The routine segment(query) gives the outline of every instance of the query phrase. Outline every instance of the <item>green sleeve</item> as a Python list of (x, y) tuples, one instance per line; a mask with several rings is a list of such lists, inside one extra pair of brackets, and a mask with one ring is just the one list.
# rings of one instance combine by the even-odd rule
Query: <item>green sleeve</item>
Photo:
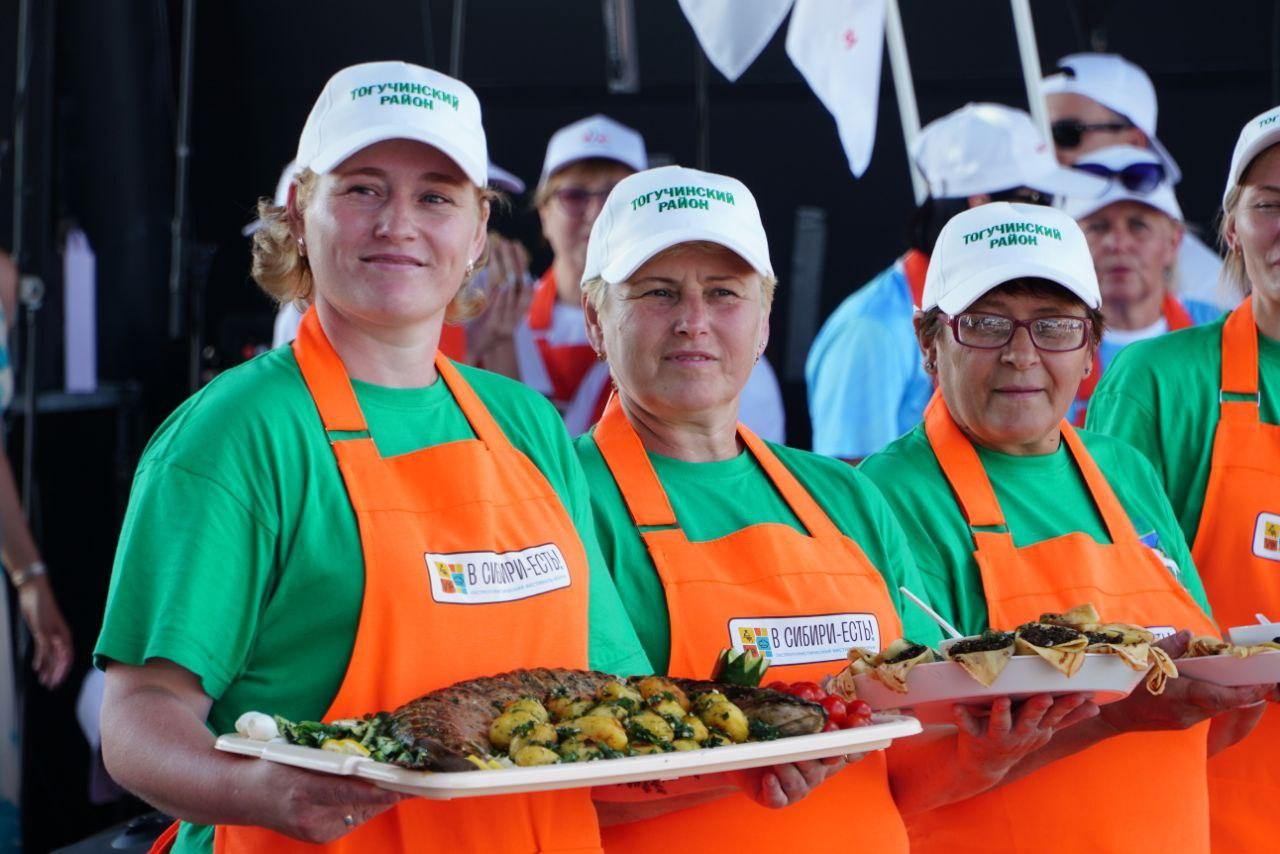
[(172, 660), (199, 676), (205, 693), (216, 700), (238, 676), (252, 653), (264, 602), (272, 586), (276, 533), (267, 520), (258, 519), (224, 485), (164, 460), (143, 465), (137, 474), (117, 550), (102, 630), (94, 654), (95, 665), (103, 667), (109, 660), (139, 666), (156, 657)]
[(890, 519), (888, 524), (882, 530), (885, 546), (890, 556), (882, 571), (903, 625), (903, 636), (913, 641), (936, 647), (942, 639), (942, 632), (939, 626), (918, 607), (902, 594), (900, 587), (905, 587), (940, 613), (946, 611), (934, 604), (931, 589), (917, 565), (905, 534), (895, 519)]
[(1157, 394), (1149, 371), (1142, 370), (1144, 363), (1135, 358), (1135, 353), (1144, 352), (1136, 349), (1132, 353), (1120, 352), (1103, 376), (1089, 403), (1086, 418), (1086, 430), (1112, 435), (1139, 450), (1151, 463), (1163, 483), (1165, 479), (1163, 449), (1161, 445), (1162, 429), (1157, 411)]
[(1161, 548), (1179, 567), (1179, 582), (1206, 614), (1212, 617), (1212, 613), (1203, 584), (1190, 552), (1184, 533), (1175, 516), (1171, 505), (1153, 469), (1144, 458), (1136, 458), (1143, 472), (1135, 477), (1144, 477), (1146, 484), (1145, 490), (1151, 497), (1152, 524), (1158, 535)]

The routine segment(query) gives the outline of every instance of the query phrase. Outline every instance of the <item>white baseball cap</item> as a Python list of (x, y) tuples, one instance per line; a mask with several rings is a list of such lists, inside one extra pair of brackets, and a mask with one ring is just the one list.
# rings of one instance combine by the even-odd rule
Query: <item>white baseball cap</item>
[(1241, 132), (1234, 150), (1223, 201), (1225, 209), (1227, 195), (1237, 186), (1254, 159), (1270, 146), (1280, 143), (1280, 107), (1275, 107), (1249, 120)]
[(391, 139), (411, 139), (431, 145), (450, 157), (478, 188), (488, 184), (486, 141), (478, 98), (466, 84), (431, 69), (399, 61), (381, 61), (348, 66), (329, 79), (307, 119), (300, 138), (296, 162), (298, 169), (308, 168), (317, 173), (326, 173), (355, 153), (375, 143)]
[(640, 133), (602, 114), (597, 114), (568, 125), (555, 132), (549, 141), (539, 182), (544, 182), (555, 172), (577, 161), (596, 158), (617, 161), (637, 172), (648, 168), (648, 159), (644, 141)]
[(1080, 220), (1091, 215), (1116, 202), (1129, 201), (1140, 203), (1157, 210), (1180, 222), (1185, 221), (1172, 186), (1167, 177), (1159, 182), (1152, 190), (1145, 192), (1133, 190), (1126, 186), (1118, 173), (1129, 167), (1141, 164), (1164, 166), (1163, 162), (1154, 151), (1134, 146), (1124, 145), (1099, 149), (1085, 155), (1074, 165), (1078, 168), (1084, 165), (1100, 166), (1113, 173), (1107, 190), (1101, 197), (1063, 197), (1057, 205), (1074, 219)]
[[(297, 169), (296, 162), (290, 162), (283, 169), (278, 179), (273, 198), (272, 204), (276, 207), (285, 207), (288, 199), (288, 192)], [(240, 232), (245, 236), (251, 236), (265, 225), (262, 219), (256, 218), (251, 222), (244, 226)]]
[(991, 290), (1008, 281), (1024, 277), (1042, 278), (1061, 285), (1095, 309), (1101, 308), (1101, 295), (1090, 252), (1083, 231), (1067, 213), (1047, 206), (997, 202), (974, 207), (957, 214), (942, 229), (929, 264), (922, 300), (923, 311), (936, 306), (951, 316), (961, 312)]
[(705, 241), (721, 245), (736, 253), (764, 277), (773, 276), (767, 239), (756, 201), (746, 186), (734, 178), (679, 166), (668, 166), (634, 173), (618, 183), (610, 193), (590, 233), (582, 283), (599, 276), (612, 285), (625, 281), (645, 262), (666, 249), (682, 243)]
[(914, 147), (913, 158), (926, 179), (930, 195), (935, 198), (958, 198), (1025, 187), (1054, 195), (1100, 195), (1106, 188), (1105, 180), (1062, 167), (1057, 161), (1052, 149), (1036, 129), (1029, 115), (1022, 111), (996, 103), (972, 103), (928, 124), (921, 132)]
[(1171, 183), (1176, 184), (1182, 177), (1176, 162), (1156, 136), (1158, 109), (1156, 92), (1150, 78), (1141, 68), (1118, 55), (1105, 53), (1079, 53), (1063, 57), (1057, 61), (1058, 71), (1042, 79), (1043, 94), (1069, 93), (1084, 96), (1123, 116), (1146, 135), (1152, 148), (1158, 155), (1168, 170)]
[(526, 188), (525, 182), (515, 174), (490, 161), (488, 165), (488, 172), (489, 184), (493, 187), (517, 194), (523, 193)]

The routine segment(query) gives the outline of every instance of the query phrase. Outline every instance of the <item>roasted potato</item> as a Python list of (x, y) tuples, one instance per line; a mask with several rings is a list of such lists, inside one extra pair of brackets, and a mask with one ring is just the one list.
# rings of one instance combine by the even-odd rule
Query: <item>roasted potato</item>
[(578, 731), (578, 737), (591, 739), (613, 750), (623, 750), (628, 742), (627, 733), (621, 721), (612, 717), (601, 715), (588, 715), (569, 722), (565, 725)]
[(637, 709), (641, 707), (643, 698), (637, 690), (622, 682), (615, 680), (610, 680), (600, 687), (597, 693), (597, 699), (602, 701), (619, 703), (632, 709)]
[(650, 710), (672, 721), (680, 721), (685, 715), (686, 711), (675, 699), (668, 699), (659, 695), (655, 695), (645, 699)]
[(728, 702), (727, 697), (718, 691), (714, 690), (699, 694), (693, 699), (692, 708), (695, 713), (701, 714), (704, 709), (721, 702)]
[(516, 751), (511, 757), (513, 762), (518, 766), (531, 766), (555, 764), (560, 761), (560, 757), (553, 749), (540, 745), (529, 744)]
[(504, 751), (508, 748), (514, 736), (530, 730), (540, 722), (526, 711), (518, 710), (499, 715), (492, 723), (489, 730), (489, 740), (494, 747)]
[(584, 714), (595, 705), (596, 701), (592, 698), (561, 696), (548, 699), (545, 706), (555, 720), (560, 721), (570, 720), (579, 717)]
[(677, 751), (688, 751), (701, 749), (701, 744), (691, 739), (678, 739), (672, 742), (672, 747)]
[(602, 751), (599, 745), (593, 740), (587, 739), (580, 736), (575, 736), (561, 742), (557, 747), (557, 751), (562, 760), (566, 762), (585, 761), (602, 757)]
[(663, 746), (647, 742), (641, 742), (638, 741), (630, 743), (629, 748), (630, 755), (643, 755), (664, 752)]
[(689, 738), (699, 743), (706, 741), (709, 736), (709, 732), (705, 723), (699, 718), (693, 715), (688, 715), (683, 718), (682, 723), (690, 732)]
[(547, 722), (550, 716), (548, 710), (536, 699), (532, 697), (523, 697), (507, 704), (504, 708), (504, 713), (508, 713), (518, 711), (526, 711), (541, 723)]
[(710, 728), (718, 730), (726, 735), (735, 743), (746, 742), (749, 732), (749, 724), (745, 715), (739, 708), (728, 701), (724, 701), (707, 706), (703, 709), (700, 715), (703, 722)]
[(539, 723), (525, 733), (513, 735), (508, 748), (508, 754), (514, 759), (515, 755), (523, 748), (530, 745), (553, 746), (559, 741), (555, 727), (548, 723)]
[(610, 717), (618, 720), (622, 720), (628, 716), (629, 711), (621, 705), (611, 702), (604, 702), (594, 705), (581, 716), (599, 716)]
[(691, 705), (688, 697), (683, 690), (670, 680), (664, 677), (656, 676), (648, 676), (638, 682), (636, 686), (642, 696), (646, 701), (655, 696), (665, 699), (667, 695), (681, 706), (682, 710), (687, 712)]
[(626, 731), (633, 740), (662, 744), (670, 743), (674, 737), (674, 732), (671, 724), (655, 712), (645, 711), (630, 716), (626, 721)]

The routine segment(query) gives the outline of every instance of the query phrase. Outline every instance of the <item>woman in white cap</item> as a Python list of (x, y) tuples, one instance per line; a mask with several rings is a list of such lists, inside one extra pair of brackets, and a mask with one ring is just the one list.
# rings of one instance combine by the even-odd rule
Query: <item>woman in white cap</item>
[[(153, 437), (141, 461), (121, 538), (96, 662), (107, 670), (101, 741), (108, 769), (121, 783), (180, 820), (175, 851), (292, 851), (325, 842), (334, 851), (599, 849), (597, 819), (587, 790), (442, 802), (401, 797), (361, 782), (218, 753), (213, 740), (250, 709), (311, 721), (350, 718), (388, 709), (459, 680), (533, 666), (594, 667), (624, 674), (648, 667), (594, 544), (584, 481), (562, 424), (542, 398), (514, 381), (451, 363), (436, 350), (444, 321), (465, 314), (473, 297), (465, 284), (484, 248), (488, 207), (486, 145), (478, 100), (465, 84), (430, 70), (397, 61), (350, 66), (330, 78), (303, 128), (288, 205), (261, 209), (267, 224), (255, 236), (254, 276), (276, 298), (312, 300), (294, 343), (226, 372), (180, 407)], [(423, 572), (433, 555), (534, 551), (553, 569), (535, 584), (493, 578), (455, 586), (446, 572)]]
[(1076, 167), (1109, 180), (1106, 192), (1099, 196), (1067, 196), (1060, 207), (1077, 221), (1086, 236), (1098, 278), (1106, 326), (1090, 374), (1083, 382), (1067, 418), (1077, 426), (1083, 426), (1089, 399), (1101, 375), (1118, 352), (1131, 343), (1214, 320), (1223, 313), (1218, 306), (1176, 294), (1175, 281), (1179, 248), (1185, 236), (1183, 215), (1163, 163), (1152, 150), (1130, 146), (1114, 146), (1089, 153), (1076, 162)]
[[(1153, 469), (1139, 453), (1111, 437), (1076, 432), (1063, 418), (1083, 377), (1090, 371), (1102, 324), (1099, 289), (1084, 234), (1066, 213), (1045, 207), (994, 203), (963, 212), (942, 230), (929, 272), (917, 327), (926, 368), (939, 384), (921, 425), (863, 463), (862, 469), (882, 490), (907, 533), (930, 600), (963, 634), (1008, 628), (1088, 602), (1107, 620), (1142, 625), (1173, 636), (1161, 643), (1176, 658), (1193, 633), (1216, 633), (1193, 562)], [(1257, 702), (1257, 689), (1229, 689), (1177, 678), (1158, 697), (1139, 689), (1122, 701), (1103, 706), (1098, 717), (1057, 733), (999, 788), (909, 819), (913, 851), (980, 851), (997, 839), (1005, 850), (1205, 850), (1208, 844), (1207, 743), (1239, 737), (1232, 718), (1210, 736), (1208, 720), (1216, 712)], [(1159, 797), (1129, 791), (1139, 781), (1158, 781)]]
[[(1229, 249), (1225, 269), (1229, 282), (1247, 297), (1222, 321), (1133, 346), (1120, 356), (1095, 394), (1088, 427), (1123, 438), (1148, 456), (1158, 472), (1200, 570), (1218, 625), (1224, 630), (1253, 623), (1257, 612), (1280, 621), (1280, 374), (1280, 108), (1273, 108), (1246, 123), (1235, 149), (1223, 201), (1222, 242)], [(1214, 757), (1209, 766), (1213, 850), (1224, 852), (1272, 850), (1275, 844), (1275, 820), (1270, 806), (1280, 794), (1280, 715), (1273, 705), (1249, 740)]]
[(919, 304), (929, 262), (939, 231), (958, 212), (992, 201), (1017, 201), (1046, 204), (1062, 194), (1098, 195), (1107, 185), (1096, 177), (1060, 167), (1027, 112), (994, 103), (971, 103), (928, 124), (921, 133), (911, 157), (927, 181), (929, 196), (914, 211), (907, 229), (910, 248), (893, 265), (848, 297), (824, 323), (806, 358), (805, 373), (813, 432), (813, 450), (856, 463), (918, 424), (933, 391), (933, 381), (922, 369), (910, 318)]
[[(589, 234), (611, 189), (623, 178), (649, 166), (646, 146), (641, 133), (599, 113), (563, 127), (550, 137), (534, 201), (544, 237), (554, 253), (552, 264), (537, 282), (525, 323), (516, 329), (515, 349), (522, 381), (546, 394), (562, 412), (569, 434), (577, 436), (598, 420), (610, 390), (608, 367), (598, 362), (586, 336), (578, 286), (584, 268)], [(784, 416), (780, 388), (768, 361), (762, 358), (752, 373), (748, 389), (753, 405), (750, 422), (768, 437), (781, 441), (784, 434)]]
[[(752, 366), (767, 342), (769, 311), (775, 282), (765, 233), (751, 192), (733, 178), (674, 166), (637, 173), (616, 185), (593, 229), (583, 275), (583, 300), (591, 342), (612, 370), (618, 390), (595, 429), (575, 442), (589, 481), (599, 538), (628, 612), (658, 673), (705, 675), (722, 648), (745, 649), (764, 634), (772, 681), (814, 681), (840, 668), (851, 645), (876, 651), (904, 634), (917, 642), (936, 644), (939, 630), (915, 608), (901, 609), (900, 585), (921, 586), (900, 528), (877, 491), (854, 469), (838, 461), (763, 441), (739, 420), (740, 398)], [(607, 827), (603, 838), (609, 851), (651, 851), (664, 841), (714, 833), (717, 846), (736, 851), (761, 846), (818, 847), (840, 827), (856, 826), (861, 847), (878, 852), (906, 851), (902, 813), (970, 794), (994, 783), (1007, 767), (1068, 717), (1088, 714), (1082, 696), (1054, 703), (1046, 697), (1013, 728), (981, 728), (903, 743), (902, 752), (874, 753), (822, 784), (833, 768), (813, 762), (775, 768), (758, 778), (758, 789), (732, 793), (693, 809)], [(801, 802), (773, 815), (758, 807), (791, 803)], [(827, 633), (803, 629), (835, 626)]]

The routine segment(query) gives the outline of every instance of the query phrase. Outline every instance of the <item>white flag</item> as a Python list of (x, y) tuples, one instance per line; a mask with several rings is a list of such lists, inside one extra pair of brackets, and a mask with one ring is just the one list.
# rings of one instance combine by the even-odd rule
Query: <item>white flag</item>
[(853, 174), (860, 177), (869, 164), (875, 136), (884, 34), (885, 0), (796, 0), (786, 40), (787, 53), (815, 93), (835, 118), (840, 138)]
[(678, 0), (709, 60), (728, 79), (733, 82), (748, 68), (772, 38), (795, 0)]

